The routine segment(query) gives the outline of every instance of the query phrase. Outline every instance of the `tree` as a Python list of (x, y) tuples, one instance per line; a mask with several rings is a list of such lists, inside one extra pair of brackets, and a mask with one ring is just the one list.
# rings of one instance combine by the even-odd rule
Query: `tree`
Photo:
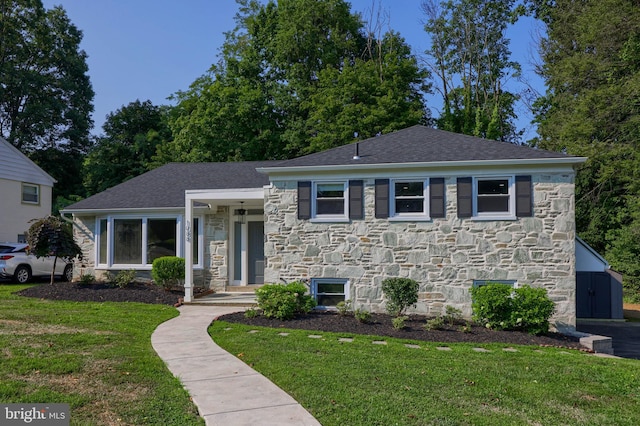
[(519, 99), (518, 95), (505, 90), (506, 83), (510, 77), (519, 77), (520, 65), (510, 60), (509, 40), (505, 36), (506, 28), (515, 18), (514, 0), (424, 0), (421, 5), (426, 18), (425, 31), (431, 35), (431, 46), (427, 51), (431, 70), (437, 79), (436, 90), (441, 94), (443, 101), (443, 110), (436, 122), (437, 127), (445, 130), (498, 140), (517, 142), (522, 134), (516, 129), (514, 105)]
[(152, 168), (152, 159), (155, 155), (158, 146), (167, 142), (172, 138), (167, 122), (168, 108), (160, 106), (155, 106), (148, 100), (143, 102), (136, 100), (108, 115), (103, 127), (104, 134), (97, 138), (96, 142), (84, 160), (84, 185), (87, 195), (95, 194), (141, 174)]
[[(177, 161), (211, 161), (279, 159), (292, 157), (324, 148), (324, 143), (318, 143), (324, 135), (333, 134), (330, 147), (354, 141), (354, 133), (369, 135), (399, 129), (418, 122), (426, 116), (421, 91), (426, 73), (420, 68), (404, 42), (398, 35), (390, 33), (380, 40), (384, 51), (373, 54), (368, 49), (369, 38), (360, 15), (351, 13), (349, 3), (343, 0), (271, 0), (264, 4), (254, 0), (237, 0), (240, 7), (236, 19), (236, 28), (227, 34), (219, 62), (192, 84), (189, 90), (176, 95), (178, 102), (169, 119), (175, 141), (158, 149), (158, 162)], [(367, 97), (358, 96), (365, 91), (372, 91)]]
[(83, 151), (88, 143), (88, 133), (92, 125), (90, 115), (93, 110), (92, 102), (94, 94), (87, 73), (86, 54), (79, 47), (83, 34), (71, 23), (62, 7), (58, 6), (46, 11), (40, 0), (0, 0), (0, 83), (0, 134), (24, 153), (29, 153), (39, 149), (55, 147), (67, 152)]
[(30, 250), (37, 258), (49, 256), (55, 256), (50, 283), (53, 286), (56, 262), (58, 258), (65, 258), (70, 260), (76, 257), (82, 258), (82, 250), (76, 243), (74, 239), (71, 224), (65, 223), (60, 217), (48, 216), (44, 218), (36, 220), (30, 227), (27, 234), (27, 240)]
[(536, 0), (528, 2), (535, 14), (545, 22), (547, 36), (541, 42), (541, 53), (544, 64), (539, 70), (547, 85), (547, 92), (536, 104), (539, 137), (531, 142), (536, 146), (588, 157), (587, 163), (578, 171), (576, 183), (576, 223), (578, 233), (591, 245), (608, 259), (614, 268), (624, 273), (627, 297), (640, 299), (640, 259), (635, 255), (640, 251), (635, 239), (640, 229), (640, 106), (637, 101), (640, 97), (640, 9), (636, 1), (628, 0), (575, 1), (565, 0)]

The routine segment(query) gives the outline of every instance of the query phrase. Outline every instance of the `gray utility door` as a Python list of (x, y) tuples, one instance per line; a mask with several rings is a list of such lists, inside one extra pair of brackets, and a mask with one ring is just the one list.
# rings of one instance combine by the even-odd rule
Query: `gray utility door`
[(611, 318), (611, 277), (608, 273), (602, 272), (577, 272), (576, 277), (577, 288), (576, 289), (576, 316), (579, 318)]
[(264, 284), (264, 222), (250, 221), (248, 224), (248, 284)]

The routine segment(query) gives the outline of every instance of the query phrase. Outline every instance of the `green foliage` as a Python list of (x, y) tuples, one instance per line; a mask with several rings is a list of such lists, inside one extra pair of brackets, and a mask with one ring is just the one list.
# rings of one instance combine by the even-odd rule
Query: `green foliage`
[(422, 97), (427, 71), (421, 67), (405, 41), (395, 33), (375, 34), (375, 21), (368, 30), (359, 15), (351, 12), (349, 3), (343, 0), (271, 0), (264, 2), (240, 0), (235, 29), (227, 33), (221, 52), (221, 61), (210, 68), (209, 72), (196, 80), (187, 91), (176, 93), (177, 106), (172, 111), (169, 122), (175, 140), (158, 148), (156, 159), (158, 164), (174, 161), (215, 161), (258, 160), (288, 158), (337, 146), (423, 122), (427, 113)]
[(155, 283), (166, 288), (170, 288), (176, 285), (180, 285), (185, 276), (185, 262), (184, 258), (173, 256), (165, 256), (154, 259), (152, 266), (152, 277)]
[(336, 308), (339, 314), (344, 316), (353, 314), (352, 303), (351, 299), (347, 299), (347, 300), (339, 302), (336, 306)]
[(443, 98), (443, 113), (436, 121), (438, 128), (445, 130), (486, 138), (512, 142), (519, 141), (521, 134), (514, 125), (516, 117), (515, 106), (519, 99), (518, 95), (504, 90), (505, 83), (511, 78), (520, 76), (521, 66), (510, 59), (509, 41), (505, 35), (507, 28), (518, 15), (514, 0), (496, 0), (488, 1), (466, 0), (453, 1), (426, 0), (421, 3), (426, 19), (425, 30), (431, 37), (431, 46), (426, 52), (430, 58), (430, 67), (439, 80), (435, 86)]
[(453, 306), (449, 305), (445, 306), (445, 311), (444, 320), (451, 326), (462, 319), (462, 311), (459, 309), (453, 307)]
[(357, 321), (361, 323), (366, 323), (370, 322), (371, 318), (371, 313), (365, 309), (359, 308), (354, 311), (354, 316)]
[(382, 288), (386, 301), (386, 308), (388, 313), (394, 316), (401, 316), (406, 310), (408, 308), (417, 304), (418, 296), (419, 284), (414, 280), (406, 278), (388, 278), (382, 281)]
[(254, 318), (258, 316), (259, 314), (259, 310), (254, 307), (249, 307), (251, 308), (246, 309), (244, 313), (244, 316), (247, 318)]
[(293, 282), (285, 285), (277, 284), (271, 284), (265, 285), (255, 291), (257, 302), (259, 307), (267, 318), (276, 318), (282, 320), (292, 319), (297, 314), (310, 312), (316, 305), (315, 300), (309, 295), (305, 294), (307, 289), (304, 283), (300, 282)]
[(392, 325), (394, 329), (400, 330), (405, 328), (406, 326), (406, 321), (410, 318), (407, 316), (400, 316), (392, 318)]
[(471, 288), (473, 301), (472, 306), (474, 319), (489, 328), (511, 330), (520, 330), (535, 334), (539, 334), (547, 332), (549, 328), (549, 319), (555, 310), (555, 305), (548, 297), (545, 288), (534, 288), (527, 285), (514, 289), (510, 285), (495, 283), (491, 283), (485, 286)]
[(79, 284), (84, 285), (88, 285), (93, 283), (94, 281), (95, 283), (95, 276), (91, 274), (83, 274), (80, 278)]
[(60, 217), (48, 216), (41, 219), (33, 219), (27, 234), (27, 241), (29, 245), (31, 253), (37, 257), (56, 256), (51, 273), (50, 284), (53, 285), (55, 269), (57, 258), (70, 259), (77, 257), (82, 260), (82, 250), (76, 243), (73, 236), (73, 232), (70, 224), (65, 222)]
[(135, 270), (132, 269), (128, 270), (120, 270), (115, 276), (112, 281), (115, 285), (121, 288), (127, 287), (135, 281), (137, 274)]
[(436, 330), (440, 330), (444, 328), (445, 322), (444, 318), (441, 316), (437, 316), (435, 317), (427, 320), (425, 325), (424, 326), (425, 330), (430, 331)]
[(143, 102), (136, 100), (108, 115), (103, 126), (103, 135), (97, 138), (94, 145), (84, 160), (84, 180), (83, 185), (88, 196), (95, 194), (141, 174), (152, 168), (152, 157), (156, 155), (157, 147), (171, 140), (171, 135), (167, 122), (168, 111), (166, 107), (155, 106), (148, 100)]

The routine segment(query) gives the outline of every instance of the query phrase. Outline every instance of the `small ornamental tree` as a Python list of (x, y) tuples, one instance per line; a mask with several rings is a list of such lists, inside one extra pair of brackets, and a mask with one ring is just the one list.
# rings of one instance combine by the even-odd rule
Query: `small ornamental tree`
[(408, 308), (416, 305), (418, 300), (419, 283), (412, 279), (395, 277), (393, 278), (388, 278), (382, 281), (382, 290), (385, 296), (387, 312), (391, 315), (398, 317), (403, 315)]
[(60, 218), (51, 215), (41, 219), (34, 219), (27, 233), (27, 240), (30, 250), (37, 258), (49, 256), (55, 256), (51, 277), (50, 284), (53, 285), (56, 263), (58, 258), (68, 259), (70, 260), (75, 257), (82, 258), (82, 253), (81, 249), (74, 240), (71, 226)]

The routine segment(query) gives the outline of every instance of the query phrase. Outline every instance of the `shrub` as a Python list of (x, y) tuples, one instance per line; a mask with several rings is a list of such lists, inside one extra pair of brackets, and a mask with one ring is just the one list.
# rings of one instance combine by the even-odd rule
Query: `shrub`
[(444, 318), (441, 316), (437, 316), (437, 317), (427, 320), (425, 325), (424, 327), (427, 331), (438, 330), (442, 329), (444, 326)]
[(309, 295), (305, 295), (307, 288), (302, 282), (297, 281), (285, 285), (277, 284), (267, 284), (255, 291), (257, 302), (259, 307), (267, 318), (276, 318), (282, 320), (292, 319), (297, 313), (308, 313), (316, 304), (315, 300)]
[(83, 274), (80, 278), (79, 284), (82, 285), (88, 285), (94, 282), (95, 280), (95, 276), (91, 274)]
[(185, 275), (185, 260), (182, 258), (174, 256), (165, 256), (154, 259), (152, 266), (152, 277), (155, 283), (163, 286), (166, 290), (176, 285), (181, 285)]
[(382, 281), (382, 289), (386, 298), (386, 308), (388, 313), (394, 316), (399, 316), (403, 315), (406, 309), (411, 306), (415, 306), (418, 299), (419, 284), (414, 280), (406, 278), (388, 278)]
[(507, 285), (495, 283), (471, 289), (473, 301), (472, 305), (474, 319), (490, 328), (525, 331), (534, 334), (539, 334), (547, 332), (549, 328), (549, 319), (554, 312), (555, 306), (548, 296), (545, 288), (534, 288), (527, 285), (514, 289)]
[(122, 270), (118, 272), (113, 281), (118, 287), (123, 288), (129, 286), (136, 278), (136, 271), (132, 269), (128, 270)]
[(352, 304), (351, 300), (340, 301), (336, 306), (336, 308), (339, 314), (344, 316), (353, 314), (352, 313)]
[(354, 316), (358, 322), (362, 323), (366, 323), (370, 322), (371, 318), (371, 313), (368, 311), (364, 309), (356, 309), (354, 312)]
[(254, 307), (250, 307), (245, 311), (244, 316), (247, 318), (254, 318), (258, 316), (259, 314), (259, 310)]
[(403, 329), (406, 327), (406, 321), (410, 318), (407, 316), (399, 316), (393, 318), (392, 321), (393, 328), (398, 330)]
[(462, 319), (462, 311), (459, 309), (455, 308), (452, 306), (447, 305), (445, 308), (445, 311), (444, 320), (451, 326), (455, 325), (454, 324)]

